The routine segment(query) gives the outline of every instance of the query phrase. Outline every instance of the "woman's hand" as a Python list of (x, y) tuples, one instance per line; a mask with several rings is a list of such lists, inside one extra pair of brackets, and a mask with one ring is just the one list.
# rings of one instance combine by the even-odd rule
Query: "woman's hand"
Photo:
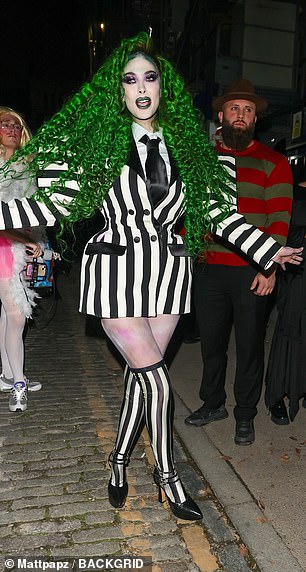
[(29, 256), (38, 257), (42, 255), (43, 253), (41, 246), (38, 243), (34, 242), (27, 241), (25, 244), (26, 251)]
[(282, 247), (272, 259), (277, 263), (285, 270), (285, 263), (295, 264), (296, 265), (300, 265), (303, 260), (302, 251), (303, 253), (303, 247), (298, 248), (286, 247)]

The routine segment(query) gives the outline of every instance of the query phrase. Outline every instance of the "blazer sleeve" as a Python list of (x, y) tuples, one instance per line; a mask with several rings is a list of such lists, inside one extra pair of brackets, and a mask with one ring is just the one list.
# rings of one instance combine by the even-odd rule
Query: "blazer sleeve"
[[(26, 227), (35, 227), (40, 225), (47, 226), (52, 226), (63, 216), (69, 215), (69, 204), (75, 196), (79, 189), (77, 181), (77, 174), (70, 180), (65, 182), (65, 189), (60, 191), (56, 191), (46, 198), (44, 202), (35, 200), (31, 198), (13, 199), (7, 202), (0, 201), (0, 230), (11, 229), (16, 229)], [(38, 178), (38, 187), (48, 189), (54, 181), (58, 180), (60, 174), (63, 170), (67, 170), (67, 164), (50, 164)]]
[(212, 233), (226, 240), (238, 248), (252, 259), (264, 269), (268, 269), (273, 263), (272, 257), (283, 247), (270, 236), (263, 232), (253, 225), (247, 223), (243, 215), (237, 212), (236, 168), (235, 157), (230, 155), (218, 154), (218, 158), (228, 173), (229, 181), (229, 200), (227, 197), (227, 202), (229, 202), (229, 216), (221, 222), (217, 222), (220, 215), (220, 210), (217, 204), (217, 201), (211, 198), (209, 208), (209, 214)]

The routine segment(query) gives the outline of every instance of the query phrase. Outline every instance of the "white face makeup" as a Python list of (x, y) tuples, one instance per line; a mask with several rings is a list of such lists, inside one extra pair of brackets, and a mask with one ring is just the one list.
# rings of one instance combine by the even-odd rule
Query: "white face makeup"
[(152, 122), (158, 110), (160, 98), (160, 80), (159, 73), (153, 62), (147, 59), (143, 55), (139, 55), (130, 60), (124, 69), (124, 73), (122, 83), (124, 91), (124, 99), (127, 108), (133, 117), (134, 121), (141, 125), (149, 131), (153, 131)]

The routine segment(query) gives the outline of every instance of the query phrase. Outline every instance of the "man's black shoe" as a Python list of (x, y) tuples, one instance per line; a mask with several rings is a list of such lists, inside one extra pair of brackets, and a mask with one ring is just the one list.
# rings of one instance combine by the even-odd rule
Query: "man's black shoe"
[(207, 424), (211, 422), (224, 419), (228, 417), (228, 413), (224, 405), (222, 405), (217, 409), (212, 409), (204, 405), (201, 407), (185, 419), (185, 423), (189, 425), (200, 426)]
[(188, 335), (184, 336), (183, 341), (186, 344), (193, 344), (199, 342), (201, 338), (200, 337), (198, 334), (186, 334)]
[(271, 413), (271, 419), (275, 424), (280, 425), (287, 425), (290, 423), (289, 418), (285, 404), (283, 399), (282, 399), (278, 401), (271, 407), (270, 411)]
[(255, 437), (254, 424), (252, 418), (247, 420), (236, 420), (236, 430), (234, 440), (237, 445), (251, 445), (255, 441)]

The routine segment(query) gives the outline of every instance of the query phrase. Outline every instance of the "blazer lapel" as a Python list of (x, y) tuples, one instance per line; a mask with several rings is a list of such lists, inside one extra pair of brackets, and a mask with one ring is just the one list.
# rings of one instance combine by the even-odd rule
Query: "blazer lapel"
[(134, 138), (132, 138), (132, 141), (130, 151), (127, 162), (127, 165), (132, 169), (145, 181), (145, 174), (142, 167), (137, 148)]
[(179, 176), (179, 173), (175, 162), (168, 148), (168, 152), (171, 170), (170, 185), (170, 187)]
[[(132, 169), (145, 181), (146, 179), (141, 163), (134, 138), (132, 138), (131, 146), (129, 155), (127, 161), (127, 165)], [(174, 181), (178, 179), (179, 173), (175, 162), (168, 148), (169, 159), (171, 168), (170, 187), (174, 182)]]

